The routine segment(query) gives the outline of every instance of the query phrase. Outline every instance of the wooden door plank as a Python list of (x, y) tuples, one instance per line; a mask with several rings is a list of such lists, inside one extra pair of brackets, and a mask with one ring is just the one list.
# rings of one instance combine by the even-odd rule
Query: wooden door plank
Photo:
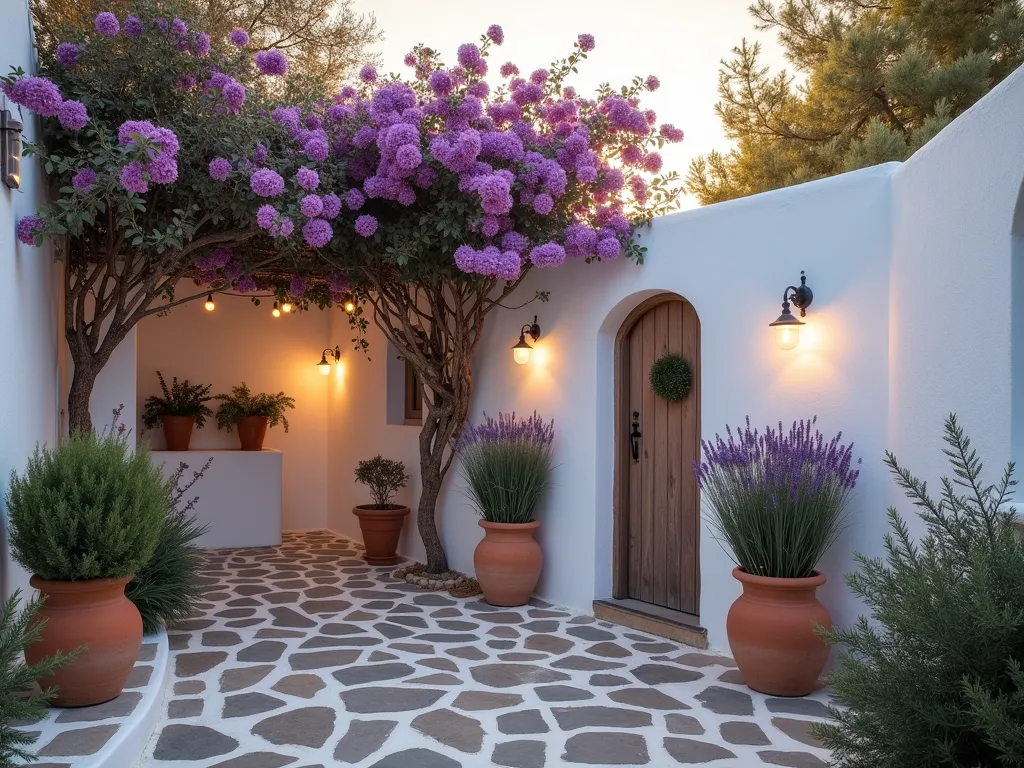
[[(682, 602), (680, 610), (694, 614), (699, 614), (700, 571), (699, 550), (701, 520), (699, 492), (693, 471), (684, 474), (681, 486), (682, 560), (684, 567), (680, 568)], [(681, 457), (683, 465), (690, 468), (700, 455), (701, 423), (701, 389), (700, 324), (694, 307), (687, 302), (683, 307), (683, 322), (682, 353), (690, 362), (693, 379), (690, 396), (684, 400), (683, 431), (681, 445)]]
[(657, 347), (656, 342), (655, 311), (646, 312), (641, 322), (643, 327), (641, 379), (642, 383), (641, 431), (643, 435), (641, 442), (642, 468), (642, 537), (640, 572), (640, 599), (646, 602), (653, 602), (654, 590), (654, 549), (655, 533), (653, 516), (655, 483), (653, 450), (657, 436), (657, 425), (655, 417), (655, 396), (650, 388), (648, 379), (650, 368), (656, 358)]
[[(628, 412), (619, 416), (624, 422), (623, 427), (626, 431), (626, 475), (628, 479), (628, 511), (624, 518), (628, 543), (628, 575), (627, 592), (630, 598), (640, 599), (642, 551), (643, 478), (642, 474), (643, 460), (633, 461), (628, 435), (632, 430), (632, 413), (643, 411), (643, 322), (637, 322), (631, 330), (628, 339), (628, 376), (625, 384), (628, 388)], [(641, 437), (641, 450), (643, 445)]]
[[(678, 568), (667, 561), (667, 529), (669, 512), (668, 501), (670, 474), (668, 462), (668, 443), (671, 430), (668, 403), (663, 397), (654, 396), (654, 409), (655, 437), (653, 444), (654, 468), (653, 508), (650, 513), (653, 531), (653, 566), (651, 603), (667, 606), (667, 585), (670, 574), (678, 573)], [(669, 351), (669, 320), (671, 302), (661, 303), (654, 311), (655, 327), (655, 361)]]
[[(668, 480), (667, 491), (667, 514), (665, 534), (666, 550), (667, 589), (665, 606), (674, 610), (682, 610), (683, 600), (682, 582), (688, 565), (683, 556), (683, 540), (686, 524), (681, 492), (685, 487), (685, 474), (687, 470), (683, 458), (682, 445), (686, 426), (684, 400), (667, 403), (667, 424), (668, 430), (667, 453)], [(684, 309), (682, 300), (669, 303), (668, 336), (668, 348), (671, 353), (680, 354), (690, 362), (683, 349)]]

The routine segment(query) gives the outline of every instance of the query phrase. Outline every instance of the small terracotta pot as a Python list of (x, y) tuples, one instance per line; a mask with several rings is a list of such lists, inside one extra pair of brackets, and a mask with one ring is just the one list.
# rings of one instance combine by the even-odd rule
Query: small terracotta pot
[(539, 581), (543, 563), (543, 555), (540, 547), (533, 537), (540, 523), (536, 521), (518, 524), (494, 523), (483, 520), (478, 522), (485, 532), (485, 536), (476, 547), (474, 554), (474, 569), (482, 592), (488, 603), (498, 606), (521, 606), (529, 601)]
[(142, 637), (142, 621), (136, 606), (124, 596), (124, 588), (131, 578), (72, 581), (49, 581), (33, 575), (29, 584), (39, 590), (45, 600), (37, 616), (46, 622), (40, 640), (25, 649), (25, 659), (30, 666), (60, 651), (69, 652), (83, 645), (89, 646), (70, 663), (39, 681), (41, 687), (57, 686), (58, 692), (52, 704), (61, 707), (78, 707), (99, 704), (115, 698), (120, 694), (138, 658)]
[(190, 416), (162, 416), (161, 420), (166, 444), (166, 451), (187, 451), (196, 419)]
[(727, 619), (727, 633), (733, 656), (746, 685), (756, 691), (777, 696), (806, 696), (813, 691), (828, 659), (830, 648), (817, 636), (815, 625), (831, 629), (830, 613), (816, 598), (816, 589), (826, 582), (825, 576), (819, 573), (807, 578), (775, 578), (755, 576), (735, 567), (732, 574), (743, 585), (743, 593), (731, 606)]
[(387, 565), (396, 564), (402, 560), (396, 553), (405, 520), (410, 511), (408, 507), (396, 507), (392, 509), (377, 509), (364, 506), (355, 506), (352, 513), (358, 518), (365, 548), (364, 560), (373, 565)]
[(243, 416), (238, 419), (235, 424), (240, 441), (242, 451), (258, 451), (262, 450), (268, 426), (268, 418), (261, 416)]

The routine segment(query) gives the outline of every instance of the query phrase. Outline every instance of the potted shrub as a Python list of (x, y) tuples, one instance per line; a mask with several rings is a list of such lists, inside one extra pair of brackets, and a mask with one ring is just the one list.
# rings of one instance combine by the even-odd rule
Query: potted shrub
[(211, 410), (206, 404), (211, 398), (210, 394), (211, 385), (193, 385), (187, 380), (180, 382), (175, 376), (172, 380), (172, 385), (168, 387), (161, 372), (157, 371), (163, 398), (152, 394), (145, 402), (142, 421), (145, 429), (154, 429), (161, 424), (168, 451), (188, 451), (193, 428), (203, 428), (208, 417), (213, 415)]
[(401, 561), (396, 553), (402, 529), (409, 512), (408, 507), (391, 503), (399, 489), (405, 486), (409, 478), (402, 462), (383, 458), (379, 455), (359, 462), (354, 472), (356, 481), (369, 487), (373, 504), (354, 506), (353, 513), (358, 519), (365, 547), (365, 558), (368, 563), (379, 565), (390, 565)]
[(496, 420), (484, 414), (484, 422), (478, 426), (469, 425), (461, 436), (458, 447), (468, 494), (482, 518), (479, 523), (486, 533), (474, 552), (474, 565), (477, 579), (486, 601), (497, 606), (520, 606), (529, 601), (539, 581), (543, 562), (542, 551), (533, 537), (540, 523), (533, 518), (539, 501), (549, 484), (552, 466), (553, 421), (545, 423), (535, 412), (531, 418), (517, 420), (514, 414), (500, 414)]
[(138, 657), (143, 629), (139, 611), (124, 595), (125, 586), (153, 554), (171, 498), (167, 482), (145, 448), (130, 451), (124, 429), (113, 427), (103, 433), (77, 432), (53, 448), (38, 446), (22, 475), (13, 472), (6, 496), (9, 524), (10, 546), (14, 559), (33, 574), (30, 582), (45, 599), (38, 615), (44, 622), (39, 641), (26, 648), (25, 657), (29, 665), (87, 646), (71, 663), (44, 676), (39, 685), (59, 689), (53, 704), (69, 707), (97, 704), (118, 697)]
[(814, 426), (817, 419), (795, 422), (788, 434), (768, 427), (763, 434), (751, 429), (748, 421), (745, 429), (727, 430), (728, 440), (702, 441), (703, 462), (694, 467), (710, 522), (738, 566), (732, 572), (744, 590), (728, 612), (727, 633), (732, 653), (747, 686), (757, 691), (778, 696), (803, 696), (812, 692), (828, 658), (828, 649), (815, 628), (831, 629), (829, 611), (816, 599), (816, 590), (826, 582), (825, 576), (814, 569), (823, 555), (836, 540), (843, 527), (848, 499), (860, 472), (853, 466), (852, 445), (840, 444), (841, 433), (828, 442)]
[(232, 387), (231, 394), (220, 394), (213, 398), (222, 401), (216, 415), (218, 428), (230, 432), (233, 427), (237, 428), (242, 451), (258, 451), (262, 449), (267, 429), (282, 424), (286, 433), (289, 431), (289, 424), (285, 415), (286, 409), (295, 408), (294, 399), (281, 392), (274, 394), (261, 393), (253, 395), (244, 382), (239, 386)]

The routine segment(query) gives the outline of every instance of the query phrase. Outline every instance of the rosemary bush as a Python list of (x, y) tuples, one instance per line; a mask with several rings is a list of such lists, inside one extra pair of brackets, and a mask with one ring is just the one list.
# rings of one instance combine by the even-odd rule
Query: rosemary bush
[(895, 508), (888, 509), (891, 531), (884, 539), (885, 559), (857, 555), (859, 570), (845, 578), (849, 588), (867, 604), (871, 617), (862, 617), (850, 628), (836, 628), (822, 636), (839, 647), (838, 666), (829, 676), (838, 706), (831, 713), (836, 722), (816, 729), (838, 768), (968, 768), (1024, 765), (1024, 552), (1011, 524), (1015, 513), (1004, 505), (1016, 483), (1011, 462), (996, 485), (982, 481), (983, 465), (953, 414), (945, 421), (944, 438), (953, 476), (941, 478), (939, 499), (928, 495), (926, 484), (900, 465), (891, 452), (885, 460), (896, 483), (907, 493), (926, 527), (926, 535), (919, 541), (912, 540), (906, 524)]
[(14, 558), (29, 571), (46, 580), (69, 581), (104, 578), (120, 578), (136, 574), (152, 556), (172, 496), (159, 468), (154, 466), (145, 447), (130, 450), (124, 426), (117, 424), (121, 409), (117, 409), (113, 426), (101, 433), (77, 432), (54, 447), (37, 447), (22, 476), (13, 471), (6, 497), (10, 526), (10, 545)]
[(828, 442), (814, 426), (817, 418), (795, 422), (787, 435), (780, 424), (777, 431), (768, 426), (763, 434), (751, 429), (748, 417), (745, 429), (727, 429), (728, 440), (702, 441), (703, 460), (695, 469), (710, 524), (729, 547), (734, 561), (747, 573), (764, 577), (799, 578), (812, 576), (817, 563), (842, 532), (848, 500), (859, 474), (852, 461), (852, 445), (841, 445), (841, 432)]
[(514, 414), (499, 414), (497, 420), (484, 414), (484, 422), (478, 426), (468, 425), (460, 438), (457, 448), (461, 455), (463, 475), (467, 484), (467, 494), (480, 515), (488, 522), (517, 524), (532, 522), (540, 498), (549, 485), (552, 468), (553, 421), (545, 423), (534, 411), (533, 417), (517, 420)]
[(193, 472), (190, 481), (181, 484), (188, 465), (180, 462), (177, 470), (167, 482), (174, 494), (165, 516), (153, 555), (126, 587), (126, 595), (136, 606), (142, 618), (145, 632), (154, 633), (162, 625), (170, 625), (188, 617), (203, 591), (199, 580), (202, 558), (201, 550), (193, 544), (207, 530), (191, 512), (199, 498), (195, 497), (183, 505), (184, 496), (203, 475), (210, 465), (211, 459), (201, 468)]
[(196, 428), (203, 428), (207, 418), (214, 414), (206, 404), (211, 398), (210, 393), (211, 385), (193, 385), (187, 380), (180, 382), (174, 377), (169, 388), (161, 372), (157, 371), (163, 397), (149, 396), (145, 402), (142, 420), (145, 429), (153, 429), (160, 425), (162, 416), (178, 416), (195, 417)]
[(286, 433), (289, 431), (289, 424), (285, 414), (287, 409), (294, 409), (295, 400), (281, 392), (275, 394), (261, 393), (253, 395), (244, 382), (240, 385), (231, 388), (231, 394), (219, 394), (213, 398), (222, 401), (216, 415), (218, 428), (230, 432), (238, 419), (247, 416), (267, 417), (269, 428), (282, 424)]
[(369, 487), (374, 504), (364, 506), (371, 509), (396, 509), (400, 507), (391, 502), (399, 489), (405, 486), (409, 478), (405, 471), (404, 463), (398, 461), (386, 459), (379, 454), (373, 458), (359, 462), (354, 472), (356, 481)]

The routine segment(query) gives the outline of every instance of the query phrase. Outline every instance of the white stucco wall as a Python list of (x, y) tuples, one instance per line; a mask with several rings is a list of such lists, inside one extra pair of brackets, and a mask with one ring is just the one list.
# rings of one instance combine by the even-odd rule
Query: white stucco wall
[[(39, 167), (30, 160), (22, 163), (22, 185), (18, 192), (0, 184), (0, 326), (3, 330), (2, 348), (4, 364), (0, 366), (0, 395), (4, 404), (0, 424), (0, 508), (11, 470), (21, 471), (37, 443), (54, 441), (58, 435), (59, 389), (57, 302), (57, 274), (50, 247), (40, 249), (18, 243), (15, 237), (16, 222), (20, 217), (32, 214), (43, 200), (43, 187)], [(6, 3), (3, 22), (0, 26), (0, 49), (3, 53), (3, 65), (21, 65), (27, 72), (34, 69), (27, 3), (17, 0)], [(27, 587), (28, 575), (12, 561), (3, 545), (0, 590), (5, 595), (14, 589)], [(26, 111), (21, 118), (25, 124), (24, 136), (30, 139), (37, 136), (37, 119)], [(17, 109), (0, 94), (0, 106), (17, 114)]]

